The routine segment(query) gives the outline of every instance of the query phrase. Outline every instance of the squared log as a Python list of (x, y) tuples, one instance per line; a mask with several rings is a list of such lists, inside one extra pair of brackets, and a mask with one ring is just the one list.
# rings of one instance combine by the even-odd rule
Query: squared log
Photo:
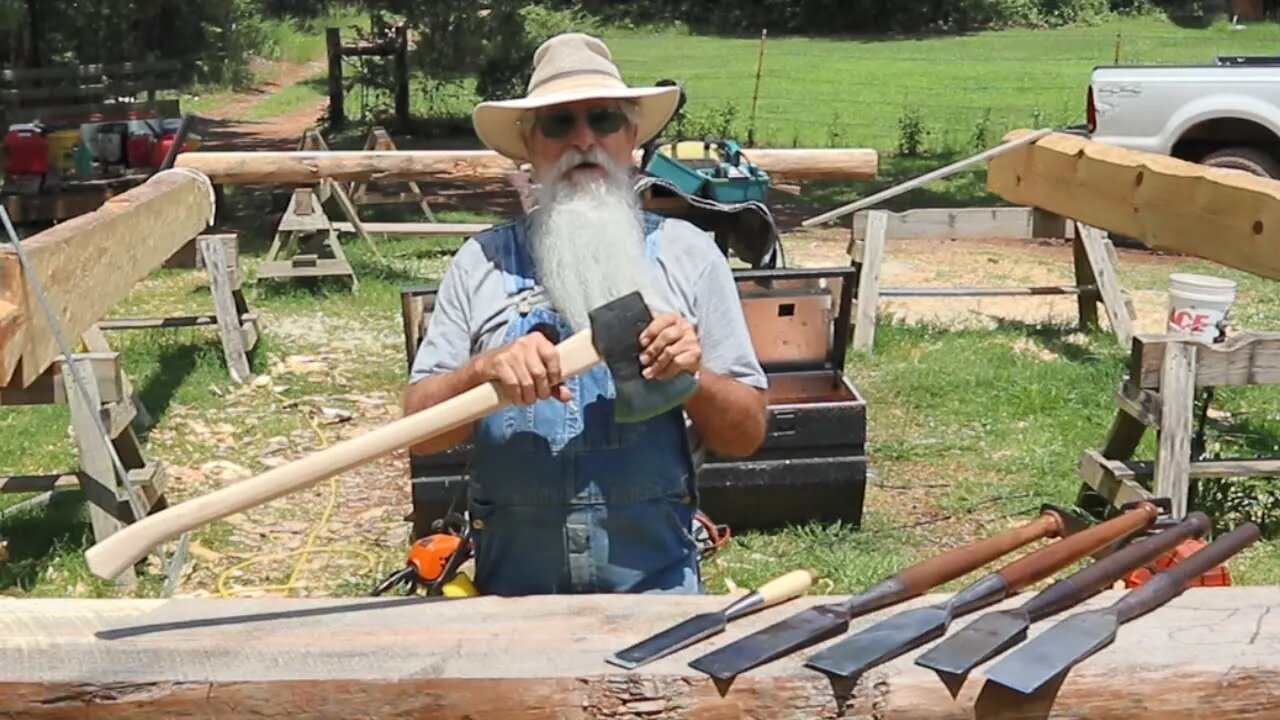
[[(1019, 696), (984, 681), (980, 665), (954, 699), (934, 673), (912, 664), (920, 649), (865, 673), (840, 712), (828, 679), (801, 664), (824, 644), (758, 668), (721, 689), (686, 664), (695, 657), (810, 606), (844, 599), (813, 595), (744, 617), (720, 635), (630, 672), (605, 664), (605, 656), (696, 613), (720, 610), (730, 601), (724, 596), (556, 596), (438, 600), (415, 598), (342, 599), (10, 600), (0, 620), (0, 715), (36, 719), (93, 717), (99, 720), (168, 718), (431, 718), (435, 720), (673, 720), (794, 720), (835, 717), (920, 720), (942, 718), (1089, 718), (1093, 720), (1218, 719), (1256, 718), (1275, 705), (1280, 673), (1280, 587), (1199, 587), (1120, 628), (1116, 641), (1072, 670), (1053, 694)], [(940, 602), (948, 596), (933, 594), (853, 620), (855, 632), (905, 608)], [(1076, 609), (1097, 608), (1116, 602), (1123, 592), (1107, 590)], [(1056, 622), (1055, 618), (1031, 626), (1032, 637)], [(1014, 608), (1026, 598), (1012, 598), (996, 608)]]

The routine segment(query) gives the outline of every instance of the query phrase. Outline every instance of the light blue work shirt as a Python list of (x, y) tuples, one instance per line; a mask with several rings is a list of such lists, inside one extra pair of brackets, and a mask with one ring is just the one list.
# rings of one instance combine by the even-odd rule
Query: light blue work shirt
[[(476, 422), (469, 468), (469, 510), (476, 556), (476, 584), (482, 593), (500, 595), (608, 592), (700, 592), (697, 545), (691, 533), (697, 500), (695, 478), (699, 443), (681, 408), (640, 423), (620, 424), (612, 421), (614, 386), (606, 365), (599, 364), (565, 382), (573, 397), (567, 404), (553, 399), (506, 407)], [(464, 243), (442, 279), (427, 332), (415, 358), (409, 382), (461, 367), (476, 353), (510, 343), (542, 324), (554, 326), (562, 339), (572, 331), (539, 291), (528, 246), (528, 217), (493, 227)], [(646, 258), (657, 265), (671, 305), (695, 325), (705, 368), (762, 389), (768, 384), (752, 347), (729, 265), (710, 237), (688, 222), (645, 213)]]

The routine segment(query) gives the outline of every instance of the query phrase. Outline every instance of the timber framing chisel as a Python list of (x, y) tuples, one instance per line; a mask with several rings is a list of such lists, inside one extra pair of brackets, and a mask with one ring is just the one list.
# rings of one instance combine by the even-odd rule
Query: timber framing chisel
[(1179, 523), (1151, 537), (1135, 541), (1069, 576), (1056, 582), (1019, 607), (984, 614), (916, 659), (915, 664), (935, 671), (949, 688), (957, 687), (972, 669), (1024, 641), (1031, 624), (1074, 606), (1104, 590), (1126, 573), (1173, 549), (1184, 540), (1201, 536), (1210, 530), (1211, 520), (1203, 513), (1191, 512)]
[(810, 608), (689, 662), (691, 667), (720, 680), (727, 680), (751, 669), (837, 636), (847, 631), (851, 619), (920, 595), (932, 588), (961, 576), (1025, 545), (1044, 538), (1061, 536), (1077, 522), (1068, 512), (1046, 504), (1036, 519), (986, 539), (953, 549), (938, 556), (918, 563), (839, 603)]
[(606, 658), (608, 663), (627, 669), (632, 669), (670, 654), (723, 631), (728, 622), (804, 594), (812, 585), (815, 575), (811, 570), (796, 570), (771, 580), (752, 592), (738, 599), (722, 611), (697, 615), (641, 641)]
[(953, 595), (948, 601), (935, 605), (904, 611), (871, 626), (817, 653), (806, 662), (805, 666), (836, 678), (855, 678), (871, 668), (893, 659), (942, 635), (951, 620), (1002, 600), (1028, 585), (1050, 576), (1058, 570), (1130, 534), (1153, 524), (1160, 514), (1159, 508), (1151, 502), (1141, 502), (1130, 511), (1029, 554), (978, 580)]
[(1083, 612), (1070, 616), (1003, 657), (985, 673), (990, 681), (1025, 694), (1033, 693), (1050, 681), (1113, 642), (1119, 626), (1151, 611), (1182, 594), (1188, 582), (1226, 560), (1254, 542), (1260, 535), (1260, 529), (1253, 523), (1245, 523), (1125, 594), (1119, 601), (1104, 609)]

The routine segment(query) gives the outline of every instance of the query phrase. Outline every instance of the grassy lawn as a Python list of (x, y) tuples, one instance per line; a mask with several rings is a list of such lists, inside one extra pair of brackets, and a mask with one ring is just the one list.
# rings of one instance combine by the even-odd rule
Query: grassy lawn
[[(752, 584), (804, 564), (821, 571), (823, 592), (848, 593), (944, 548), (1025, 521), (1044, 501), (1072, 505), (1079, 487), (1077, 463), (1082, 451), (1101, 445), (1113, 414), (1112, 391), (1125, 372), (1126, 355), (1106, 332), (1084, 333), (1060, 318), (994, 317), (972, 326), (898, 318), (883, 312), (874, 354), (850, 354), (846, 371), (869, 402), (869, 478), (863, 527), (807, 526), (766, 533), (742, 533), (704, 565), (710, 592)], [(790, 211), (829, 207), (931, 169), (1017, 126), (1079, 123), (1089, 69), (1111, 61), (1118, 32), (1125, 62), (1200, 62), (1222, 53), (1266, 53), (1280, 36), (1277, 26), (1187, 31), (1152, 19), (1130, 19), (1077, 30), (993, 32), (942, 38), (770, 39), (755, 132), (761, 145), (872, 146), (884, 152), (881, 180), (859, 184), (811, 183)], [(439, 279), (459, 239), (383, 239), (378, 258), (360, 241), (344, 239), (361, 284), (354, 294), (343, 281), (250, 283), (249, 302), (263, 316), (262, 340), (251, 361), (263, 380), (241, 386), (229, 382), (213, 329), (124, 332), (110, 336), (144, 403), (158, 423), (144, 433), (147, 453), (171, 468), (171, 500), (181, 501), (394, 419), (404, 371), (399, 288)], [(360, 594), (403, 560), (408, 504), (407, 461), (400, 454), (256, 510), (203, 528), (194, 535), (200, 549), (181, 592), (213, 594), (227, 584), (250, 590), (286, 584), (310, 594)], [(720, 107), (736, 106), (732, 127), (745, 132), (758, 40), (613, 31), (609, 42), (632, 82), (682, 78), (690, 90), (692, 119), (707, 123)], [(118, 591), (88, 574), (80, 556), (91, 538), (86, 513), (73, 490), (49, 510), (0, 515), (0, 538), (8, 538), (11, 560), (0, 566), (0, 595), (103, 596)], [(1280, 454), (1280, 387), (1219, 390), (1209, 422), (1208, 453), (1213, 456)], [(0, 408), (0, 475), (69, 470), (76, 462), (64, 408)], [(1239, 328), (1265, 330), (1280, 327), (1280, 300), (1273, 283), (1201, 262), (1121, 262), (1124, 286), (1134, 293), (1163, 293), (1169, 272), (1188, 270), (1229, 276), (1241, 284), (1234, 317)], [(157, 270), (111, 313), (117, 317), (208, 311), (208, 293), (198, 272)], [(1280, 495), (1263, 483), (1217, 483), (1202, 485), (1201, 494), (1222, 530), (1246, 519), (1271, 521)], [(249, 278), (265, 253), (274, 220), (267, 197), (232, 187), (227, 193)], [(979, 171), (902, 196), (887, 208), (989, 204)], [(1268, 539), (1231, 562), (1238, 584), (1280, 582), (1280, 542)], [(287, 113), (323, 93), (323, 83), (312, 77), (251, 109), (254, 119)], [(922, 142), (920, 157), (895, 157), (906, 108)], [(463, 92), (431, 101), (436, 112), (470, 107)], [(936, 284), (959, 280), (943, 261), (930, 279)], [(441, 220), (482, 221), (497, 217), (446, 211)], [(801, 235), (803, 242), (843, 245), (843, 236)], [(153, 572), (134, 594), (154, 595), (159, 589)], [(1034, 264), (1011, 250), (998, 262)], [(1151, 458), (1155, 443), (1148, 437), (1138, 454)], [(0, 496), (0, 509), (24, 499)], [(307, 562), (299, 552), (324, 553)], [(311, 47), (299, 39), (291, 53)]]

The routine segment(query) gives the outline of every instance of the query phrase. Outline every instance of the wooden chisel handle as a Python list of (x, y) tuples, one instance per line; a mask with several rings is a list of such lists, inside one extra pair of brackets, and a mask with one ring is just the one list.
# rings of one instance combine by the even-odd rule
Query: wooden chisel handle
[(1158, 507), (1149, 502), (1141, 502), (1134, 508), (1119, 516), (1057, 541), (1047, 547), (1014, 561), (999, 571), (1007, 584), (1010, 593), (1047, 577), (1073, 562), (1105, 547), (1116, 540), (1154, 523), (1159, 514)]
[(1064, 531), (1065, 521), (1055, 510), (1046, 510), (1036, 520), (980, 541), (951, 550), (938, 556), (916, 564), (902, 571), (895, 576), (912, 596), (924, 593), (931, 588), (966, 574), (1022, 546), (1039, 539), (1060, 535)]
[(767, 582), (734, 603), (724, 610), (725, 620), (732, 620), (747, 614), (761, 610), (802, 595), (809, 590), (817, 574), (811, 570), (803, 569), (790, 572)]
[(1195, 552), (1184, 560), (1157, 574), (1151, 579), (1128, 593), (1112, 606), (1120, 623), (1124, 623), (1156, 608), (1181, 594), (1189, 582), (1253, 543), (1261, 535), (1258, 526), (1252, 523), (1246, 523)]
[[(108, 579), (115, 577), (142, 558), (155, 546), (184, 532), (299, 490), (396, 450), (407, 447), (481, 418), (503, 406), (496, 383), (486, 383), (424, 410), (401, 418), (377, 429), (224, 488), (167, 508), (125, 527), (88, 549), (85, 554), (87, 565), (96, 575)], [(578, 374), (601, 361), (589, 330), (582, 330), (556, 346), (563, 376), (567, 378)]]
[(1150, 538), (1133, 542), (1102, 559), (1051, 585), (1026, 603), (1022, 608), (1033, 622), (1052, 615), (1063, 609), (1082, 602), (1108, 587), (1127, 572), (1173, 549), (1187, 538), (1201, 536), (1210, 530), (1211, 520), (1202, 512), (1191, 512), (1177, 525), (1169, 528)]

